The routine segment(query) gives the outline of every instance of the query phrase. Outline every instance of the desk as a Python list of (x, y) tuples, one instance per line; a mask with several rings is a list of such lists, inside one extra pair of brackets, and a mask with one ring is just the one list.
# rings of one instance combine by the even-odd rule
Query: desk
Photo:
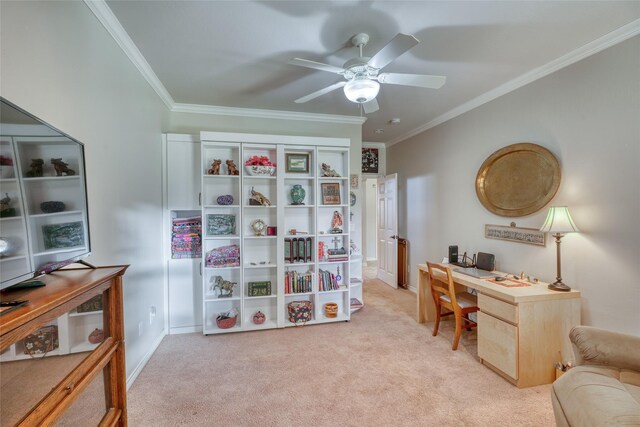
[[(541, 282), (524, 287), (506, 287), (454, 271), (452, 267), (452, 274), (456, 286), (461, 292), (468, 288), (475, 289), (478, 294), (478, 354), (483, 364), (493, 370), (518, 387), (527, 387), (550, 383), (555, 380), (555, 362), (559, 361), (559, 350), (564, 360), (572, 357), (572, 348), (568, 336), (570, 329), (580, 323), (581, 300), (579, 291), (561, 292), (549, 290), (546, 283)], [(431, 296), (427, 264), (418, 264), (418, 308), (417, 319), (418, 323), (432, 322), (435, 318), (435, 305)]]

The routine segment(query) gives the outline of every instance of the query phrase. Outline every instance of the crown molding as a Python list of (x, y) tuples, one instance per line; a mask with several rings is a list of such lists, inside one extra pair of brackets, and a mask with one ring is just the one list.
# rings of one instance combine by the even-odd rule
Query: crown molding
[(176, 103), (171, 110), (172, 112), (206, 114), (258, 118), (306, 121), (361, 125), (368, 119), (365, 117), (336, 115), (296, 112), (276, 110), (256, 109), (190, 104), (186, 104)]
[(637, 19), (575, 50), (544, 65), (522, 75), (447, 112), (425, 124), (387, 142), (385, 146), (389, 147), (412, 137), (445, 122), (463, 114), (504, 95), (568, 66), (639, 34), (640, 34), (640, 19)]
[(143, 56), (113, 13), (104, 0), (84, 0), (85, 3), (136, 67), (145, 79), (151, 86), (169, 109), (171, 109), (175, 103), (173, 99)]

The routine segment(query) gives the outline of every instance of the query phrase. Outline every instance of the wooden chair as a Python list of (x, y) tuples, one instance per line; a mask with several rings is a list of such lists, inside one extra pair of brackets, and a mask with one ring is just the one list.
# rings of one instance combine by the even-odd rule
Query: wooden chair
[[(437, 336), (441, 317), (450, 315), (454, 315), (455, 319), (455, 335), (453, 343), (452, 350), (457, 350), (458, 345), (464, 323), (467, 330), (478, 325), (469, 319), (469, 313), (478, 312), (477, 300), (477, 296), (464, 292), (455, 293), (455, 287), (450, 268), (437, 264), (427, 262), (431, 291), (436, 309), (436, 318), (433, 332), (433, 336)], [(445, 275), (434, 275), (434, 271), (440, 271)], [(444, 313), (442, 311), (443, 307), (448, 311)]]

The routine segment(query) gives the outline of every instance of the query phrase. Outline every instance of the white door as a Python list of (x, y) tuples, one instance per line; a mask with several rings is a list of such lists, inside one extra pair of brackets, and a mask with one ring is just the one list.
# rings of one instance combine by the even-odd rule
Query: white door
[(397, 273), (397, 241), (398, 237), (397, 210), (397, 173), (378, 179), (378, 191), (377, 195), (378, 211), (377, 227), (378, 257), (378, 268), (377, 277), (394, 288), (398, 288)]

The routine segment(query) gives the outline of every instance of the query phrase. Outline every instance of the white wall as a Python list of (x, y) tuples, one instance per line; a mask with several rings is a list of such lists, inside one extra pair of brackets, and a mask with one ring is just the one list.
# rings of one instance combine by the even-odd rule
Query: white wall
[[(0, 61), (0, 92), (2, 96), (68, 134), (85, 143), (91, 235), (93, 255), (87, 261), (97, 265), (132, 264), (124, 278), (126, 354), (128, 376), (132, 374), (164, 332), (161, 236), (162, 216), (161, 189), (161, 133), (168, 110), (84, 3), (79, 1), (57, 2), (23, 2), (1, 1), (0, 6), (0, 37), (2, 41)], [(149, 308), (153, 304), (159, 309), (153, 325), (149, 325)], [(142, 320), (144, 327), (143, 335), (138, 337), (138, 324)]]
[(475, 193), (475, 177), (482, 162), (493, 152), (507, 145), (520, 142), (532, 142), (550, 149), (560, 161), (563, 175), (560, 190), (550, 205), (567, 205), (582, 233), (566, 235), (562, 241), (562, 275), (566, 283), (582, 292), (582, 323), (637, 335), (640, 333), (640, 199), (640, 35), (628, 40), (392, 147), (387, 150), (387, 171), (399, 173), (400, 213), (400, 233), (410, 239), (410, 284), (416, 286), (415, 265), (430, 260), (439, 261), (446, 255), (448, 244), (458, 244), (461, 251), (495, 253), (499, 270), (532, 274), (546, 281), (554, 281), (556, 249), (551, 237), (546, 247), (484, 239), (483, 224), (508, 224), (513, 220), (520, 226), (537, 228), (542, 225), (547, 209), (526, 217), (512, 219), (493, 215), (481, 205)]

